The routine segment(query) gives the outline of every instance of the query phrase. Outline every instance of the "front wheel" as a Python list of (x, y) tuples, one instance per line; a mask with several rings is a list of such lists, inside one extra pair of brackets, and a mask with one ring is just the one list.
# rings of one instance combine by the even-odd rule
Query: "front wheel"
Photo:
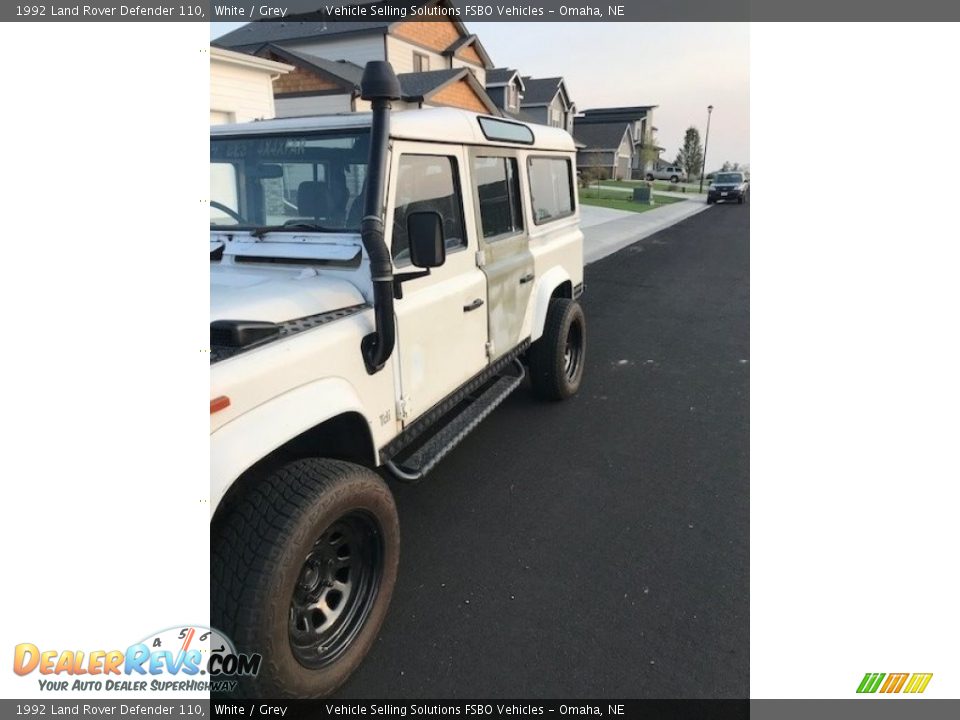
[(679, 180), (678, 176), (675, 176), (675, 175), (670, 178), (671, 183), (677, 183)]
[(264, 656), (257, 677), (241, 679), (237, 694), (252, 697), (310, 698), (329, 695), (351, 675), (371, 647), (385, 618), (396, 579), (399, 556), (399, 525), (393, 497), (383, 480), (370, 470), (342, 461), (307, 459), (285, 465), (237, 499), (215, 523), (211, 535), (211, 624), (229, 636), (240, 651)]
[(553, 298), (549, 305), (543, 334), (531, 347), (528, 355), (532, 387), (535, 394), (543, 399), (562, 400), (570, 397), (578, 391), (583, 376), (585, 356), (586, 338), (585, 318), (582, 308), (575, 300), (564, 298)]

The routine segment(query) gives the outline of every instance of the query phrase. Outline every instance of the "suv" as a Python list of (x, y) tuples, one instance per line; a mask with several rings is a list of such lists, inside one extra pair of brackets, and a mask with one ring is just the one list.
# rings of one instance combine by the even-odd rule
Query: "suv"
[(213, 127), (211, 131), (211, 612), (213, 625), (231, 636), (239, 650), (264, 655), (259, 676), (241, 680), (238, 691), (253, 696), (313, 697), (329, 694), (351, 674), (371, 647), (386, 614), (399, 567), (399, 527), (393, 496), (381, 474), (406, 482), (418, 482), (529, 375), (535, 395), (557, 401), (577, 393), (584, 371), (586, 326), (578, 299), (583, 287), (582, 238), (575, 188), (575, 145), (567, 131), (445, 108), (389, 113), (401, 93), (389, 63), (368, 63), (360, 89), (373, 113), (282, 119)]
[(657, 180), (668, 180), (673, 183), (685, 181), (687, 177), (684, 169), (678, 166), (668, 166), (663, 168), (654, 170), (647, 173), (646, 178), (648, 181)]
[(730, 202), (736, 200), (738, 204), (743, 204), (748, 196), (749, 190), (749, 184), (743, 172), (718, 172), (714, 177), (708, 189), (707, 204), (712, 204), (718, 202)]

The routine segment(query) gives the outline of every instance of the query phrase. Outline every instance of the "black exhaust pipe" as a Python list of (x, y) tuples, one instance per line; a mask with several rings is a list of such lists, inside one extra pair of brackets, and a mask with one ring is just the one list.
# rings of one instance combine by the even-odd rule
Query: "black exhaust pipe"
[(363, 338), (361, 349), (368, 374), (373, 374), (381, 370), (390, 357), (395, 346), (394, 287), (391, 257), (384, 240), (384, 191), (389, 133), (391, 102), (401, 98), (399, 82), (390, 64), (385, 61), (371, 61), (366, 64), (361, 81), (361, 97), (371, 102), (373, 112), (367, 175), (367, 184), (361, 224), (361, 239), (369, 258), (373, 285), (375, 322), (375, 331)]

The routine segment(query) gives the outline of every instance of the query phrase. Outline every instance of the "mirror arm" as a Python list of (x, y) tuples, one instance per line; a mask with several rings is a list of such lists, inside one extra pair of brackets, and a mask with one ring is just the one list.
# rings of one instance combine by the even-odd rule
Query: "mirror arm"
[(407, 281), (429, 276), (431, 273), (430, 268), (425, 270), (421, 271), (398, 274), (393, 274), (393, 289), (394, 299), (399, 300), (403, 299), (402, 283)]

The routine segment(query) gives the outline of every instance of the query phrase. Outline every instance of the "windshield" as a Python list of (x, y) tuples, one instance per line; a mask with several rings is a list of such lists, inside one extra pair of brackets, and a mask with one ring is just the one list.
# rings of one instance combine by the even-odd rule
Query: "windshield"
[(715, 184), (740, 184), (743, 180), (743, 175), (740, 173), (718, 173), (714, 180)]
[(333, 133), (251, 137), (213, 138), (211, 144), (210, 184), (211, 190), (211, 229), (248, 229), (288, 225), (302, 227), (312, 226), (323, 231), (358, 231), (362, 214), (362, 199), (368, 159), (368, 134), (365, 130)]

